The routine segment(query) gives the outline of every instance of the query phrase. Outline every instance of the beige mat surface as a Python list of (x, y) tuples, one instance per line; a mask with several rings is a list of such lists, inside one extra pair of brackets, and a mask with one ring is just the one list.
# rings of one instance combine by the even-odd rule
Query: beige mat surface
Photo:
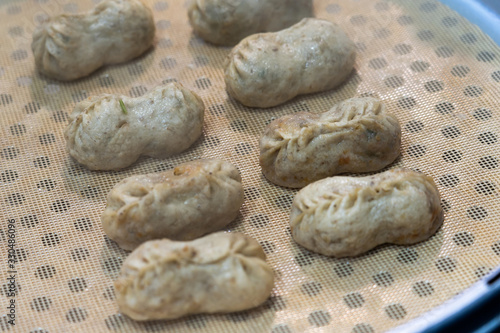
[[(266, 332), (279, 333), (302, 332), (346, 332), (361, 333), (382, 332), (417, 317), (465, 289), (500, 263), (499, 148), (500, 49), (476, 27), (437, 1), (314, 0), (316, 16), (338, 23), (357, 44), (356, 73), (338, 90), (298, 98), (279, 107), (263, 110), (246, 108), (227, 97), (223, 80), (223, 61), (230, 49), (211, 46), (194, 36), (187, 20), (186, 2), (182, 0), (145, 0), (154, 11), (157, 33), (154, 49), (132, 62), (104, 68), (82, 80), (66, 83), (49, 80), (36, 72), (30, 46), (32, 31), (48, 16), (86, 11), (99, 1), (42, 0), (4, 1), (0, 2), (0, 177), (1, 191), (0, 214), (0, 332)], [(276, 273), (276, 286), (269, 301), (258, 309), (227, 315), (200, 315), (167, 322), (137, 323), (118, 313), (112, 285), (127, 254), (105, 236), (100, 225), (100, 215), (105, 205), (105, 195), (116, 182), (132, 174), (161, 171), (199, 157), (219, 157), (234, 163), (241, 170), (245, 191), (245, 201), (238, 218), (227, 230), (245, 232), (261, 242)], [(291, 201), (296, 191), (275, 186), (264, 179), (258, 165), (258, 140), (267, 122), (282, 115), (304, 110), (321, 113), (345, 98), (360, 95), (378, 95), (398, 117), (402, 126), (402, 156), (390, 167), (403, 166), (420, 170), (434, 177), (441, 193), (446, 214), (443, 228), (431, 240), (412, 246), (384, 246), (354, 259), (333, 259), (311, 253), (295, 245), (289, 234), (288, 219)], [(158, 85), (175, 79), (200, 95), (206, 103), (206, 119), (203, 136), (191, 149), (177, 156), (163, 160), (144, 158), (126, 170), (118, 172), (91, 172), (76, 164), (66, 153), (63, 132), (74, 104), (89, 96), (105, 92), (138, 96)], [(16, 326), (9, 326), (6, 315), (9, 269), (7, 265), (8, 221), (13, 219), (16, 233)]]

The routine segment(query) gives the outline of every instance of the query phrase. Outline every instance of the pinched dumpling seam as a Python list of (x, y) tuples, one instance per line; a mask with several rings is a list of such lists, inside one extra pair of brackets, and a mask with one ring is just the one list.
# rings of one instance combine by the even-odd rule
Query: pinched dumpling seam
[[(245, 271), (246, 260), (252, 260), (254, 264), (257, 263), (265, 270), (269, 269), (264, 253), (255, 250), (255, 247), (250, 247), (245, 241), (239, 240), (231, 246), (229, 246), (227, 251), (218, 251), (217, 256), (208, 256), (198, 255), (195, 248), (186, 246), (167, 253), (153, 252), (149, 252), (147, 256), (143, 256), (140, 261), (136, 260), (130, 261), (126, 268), (122, 273), (129, 276), (137, 276), (133, 280), (133, 285), (128, 288), (139, 289), (147, 288), (148, 281), (152, 280), (146, 276), (146, 274), (153, 278), (161, 276), (165, 266), (169, 268), (169, 264), (175, 263), (177, 267), (184, 267), (192, 265), (198, 266), (213, 265), (221, 263), (230, 257), (232, 261), (240, 263)], [(262, 260), (255, 262), (255, 257)]]
[[(285, 49), (291, 60), (296, 58), (296, 50), (288, 45), (294, 41), (286, 38), (281, 38), (281, 35), (260, 34), (255, 36), (253, 40), (249, 39), (243, 40), (233, 51), (233, 58), (227, 63), (228, 69), (225, 71), (237, 73), (236, 79), (239, 83), (243, 83), (254, 78), (254, 66), (249, 67), (247, 63), (255, 64), (256, 62), (254, 53), (259, 52), (264, 55), (269, 51), (273, 51), (279, 49)], [(283, 68), (283, 72), (278, 72), (267, 67), (263, 62), (263, 67), (259, 69), (258, 78), (270, 81), (281, 81), (290, 78), (303, 78), (308, 72), (308, 64), (301, 66)], [(260, 83), (260, 88), (263, 94), (268, 87), (268, 81), (253, 81), (256, 85)], [(300, 91), (302, 87), (298, 86), (294, 87), (296, 91)], [(310, 53), (307, 58), (314, 57), (314, 54)], [(298, 93), (294, 92), (295, 96)]]
[[(249, 254), (244, 251), (247, 246), (246, 242), (241, 242), (241, 241), (227, 251), (219, 251), (218, 255), (214, 256), (209, 256), (209, 260), (206, 260), (207, 257), (196, 255), (195, 249), (191, 247), (185, 247), (177, 249), (177, 251), (168, 253), (170, 256), (165, 256), (164, 253), (158, 253), (154, 252), (150, 254), (149, 258), (143, 257), (139, 265), (135, 265), (133, 272), (134, 271), (138, 272), (143, 270), (147, 270), (172, 262), (176, 262), (185, 265), (193, 264), (200, 265), (198, 264), (205, 265), (219, 263), (230, 257), (234, 257), (240, 259), (246, 259)], [(259, 257), (264, 260), (265, 260), (265, 257)], [(127, 268), (131, 269), (129, 265)], [(252, 252), (251, 250), (246, 252)]]
[[(207, 171), (196, 176), (199, 178), (204, 178), (208, 181), (204, 182), (210, 187), (208, 193), (200, 192), (209, 198), (212, 192), (213, 194), (215, 183), (221, 187), (225, 187), (228, 182), (235, 186), (241, 186), (241, 178), (240, 174), (236, 179), (227, 175), (223, 175), (223, 164), (218, 165), (212, 164), (218, 167), (211, 171)], [(132, 189), (134, 192), (130, 191), (122, 192), (120, 197), (125, 205), (136, 204), (138, 200), (147, 196), (155, 196), (154, 201), (156, 201), (160, 192), (152, 191), (158, 187), (164, 187), (164, 184), (151, 182), (146, 184), (149, 186), (141, 186), (140, 192), (137, 188)], [(164, 194), (162, 197), (168, 198), (169, 196)], [(173, 187), (171, 191), (175, 190)], [(174, 176), (175, 174), (175, 168), (174, 170)]]
[[(165, 186), (160, 183), (154, 184), (150, 183), (148, 187), (144, 186), (141, 193), (136, 192), (132, 193), (130, 191), (120, 194), (119, 197), (123, 205), (118, 211), (118, 216), (124, 215), (142, 202), (151, 203), (160, 201), (159, 198), (159, 192), (154, 190), (156, 188)], [(229, 182), (233, 186), (241, 186), (240, 182), (230, 177), (214, 176), (211, 171), (202, 175), (208, 180), (203, 184), (207, 184), (209, 189), (208, 193), (200, 192), (196, 195), (202, 195), (207, 198), (211, 198), (211, 193), (215, 192), (214, 183), (223, 188), (227, 186)], [(164, 191), (162, 197), (169, 198), (169, 197)], [(217, 173), (223, 169), (219, 168), (219, 170), (213, 172), (213, 173)], [(174, 191), (176, 189), (170, 189), (170, 191)], [(196, 210), (196, 206), (191, 208)], [(186, 198), (191, 198), (191, 196), (187, 196)]]
[(359, 206), (363, 205), (368, 201), (380, 198), (384, 196), (391, 196), (396, 191), (403, 195), (410, 184), (419, 188), (426, 188), (419, 181), (405, 181), (402, 183), (398, 181), (385, 181), (374, 187), (364, 187), (354, 191), (349, 191), (344, 194), (333, 192), (326, 193), (321, 197), (302, 197), (300, 201), (296, 201), (297, 207), (302, 213), (297, 216), (297, 220), (301, 220), (306, 216), (313, 216), (316, 214), (327, 212), (327, 215), (332, 215), (342, 209), (355, 209), (355, 206)]
[[(339, 135), (347, 133), (355, 129), (364, 128), (378, 121), (379, 116), (382, 112), (382, 104), (377, 104), (376, 108), (371, 108), (371, 105), (365, 103), (362, 110), (358, 110), (354, 105), (347, 112), (330, 114), (325, 113), (321, 114), (318, 122), (306, 122), (299, 131), (287, 131), (284, 133), (278, 130), (274, 131), (275, 135), (272, 139), (272, 143), (266, 146), (270, 150), (265, 154), (271, 154), (285, 147), (290, 150), (296, 150), (307, 146), (314, 140), (321, 140), (321, 136), (331, 134)], [(392, 119), (388, 117), (382, 122), (396, 123), (397, 121), (391, 121)]]

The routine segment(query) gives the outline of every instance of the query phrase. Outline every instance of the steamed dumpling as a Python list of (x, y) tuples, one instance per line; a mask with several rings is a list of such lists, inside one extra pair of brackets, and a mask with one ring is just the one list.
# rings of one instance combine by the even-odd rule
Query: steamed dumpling
[(261, 32), (276, 31), (286, 28), (298, 22), (303, 18), (313, 16), (313, 9), (312, 0), (193, 0), (188, 10), (189, 21), (195, 33), (205, 40), (214, 44), (227, 46), (234, 45), (244, 38), (250, 35)]
[(74, 80), (88, 75), (104, 65), (115, 64), (128, 61), (139, 56), (152, 46), (155, 33), (155, 25), (151, 10), (138, 0), (105, 0), (100, 3), (92, 10), (86, 14), (69, 15), (65, 14), (54, 17), (36, 29), (33, 34), (32, 49), (37, 69), (46, 76), (63, 81)]
[(286, 102), (299, 95), (308, 94), (334, 89), (345, 81), (352, 72), (356, 56), (355, 45), (338, 25), (326, 20), (311, 18), (306, 18), (291, 27), (275, 32), (262, 33), (249, 36), (244, 39), (233, 48), (227, 58), (224, 67), (224, 78), (228, 94), (245, 106), (263, 108), (273, 107)]
[(101, 218), (103, 229), (110, 238), (117, 242), (119, 246), (127, 250), (131, 250), (147, 240), (163, 238), (168, 238), (174, 240), (191, 240), (211, 232), (217, 231), (223, 228), (235, 219), (243, 202), (243, 190), (240, 173), (236, 167), (230, 163), (219, 159), (197, 160), (179, 165), (173, 169), (160, 173), (144, 175), (134, 175), (123, 180), (114, 187), (108, 195), (106, 207)]
[(433, 235), (444, 221), (439, 192), (432, 178), (419, 172), (401, 168), (391, 170), (371, 176), (361, 177), (333, 177), (320, 180), (305, 187), (297, 193), (293, 202), (290, 217), (290, 225), (294, 241), (310, 250), (327, 256), (340, 257), (356, 256), (384, 243), (392, 243), (402, 245), (413, 244), (427, 239)]
[(64, 132), (69, 154), (79, 162), (92, 170), (117, 170), (130, 166), (142, 155), (157, 158), (164, 158), (182, 152), (191, 146), (202, 134), (205, 107), (201, 97), (176, 82), (158, 87), (140, 97), (135, 98), (114, 94), (104, 94), (92, 97), (77, 103), (70, 117), (71, 121)]
[(272, 268), (265, 261), (266, 257), (261, 245), (254, 239), (244, 234), (219, 232), (188, 242), (173, 241), (166, 239), (149, 241), (143, 244), (130, 254), (123, 263), (121, 274), (115, 282), (116, 298), (120, 311), (135, 320), (175, 319), (189, 314), (204, 313), (224, 313), (244, 310), (256, 307), (266, 301), (270, 294), (274, 283)]
[(271, 122), (266, 128), (260, 140), (260, 164), (265, 177), (275, 184), (287, 187), (300, 188), (320, 179), (347, 172), (356, 173), (378, 171), (394, 161), (400, 154), (401, 131), (398, 119), (392, 114), (387, 112), (385, 104), (378, 99), (367, 97), (365, 98), (352, 98), (334, 105), (329, 111), (321, 113), (300, 112), (282, 117)]

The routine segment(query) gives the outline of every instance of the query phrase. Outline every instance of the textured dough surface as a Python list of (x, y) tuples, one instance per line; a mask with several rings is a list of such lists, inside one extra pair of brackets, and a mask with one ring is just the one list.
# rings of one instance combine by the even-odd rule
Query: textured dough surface
[(199, 0), (193, 0), (188, 10), (189, 21), (195, 33), (206, 41), (219, 45), (231, 46), (236, 44), (244, 38), (255, 33), (278, 31), (288, 27), (298, 22), (304, 18), (313, 16), (313, 9), (312, 0)]
[(218, 231), (235, 219), (243, 202), (243, 189), (239, 172), (235, 166), (228, 162), (216, 159), (209, 160), (198, 160), (182, 164), (173, 169), (160, 173), (131, 176), (118, 183), (108, 194), (106, 207), (101, 217), (103, 229), (110, 238), (117, 242), (119, 246), (127, 250), (132, 250), (145, 241), (153, 239), (168, 238), (174, 240), (191, 240), (211, 232)]
[(434, 234), (443, 222), (443, 213), (439, 193), (432, 178), (421, 173), (401, 168), (387, 171), (376, 175), (364, 177), (332, 177), (321, 180), (307, 186), (298, 192), (293, 201), (290, 218), (292, 235), (296, 242), (310, 250), (324, 255), (338, 257), (356, 256), (384, 243), (390, 243), (402, 245), (416, 243), (427, 239)]
[(263, 108), (275, 106), (290, 100), (298, 95), (319, 92), (332, 89), (344, 82), (352, 71), (355, 59), (355, 45), (339, 27), (329, 21), (311, 18), (306, 18), (289, 28), (278, 32), (257, 34), (247, 37), (234, 47), (226, 60), (224, 76), (227, 92), (245, 106)]
[(377, 99), (369, 97), (348, 99), (333, 106), (329, 111), (322, 113), (312, 113), (302, 112), (284, 116), (271, 122), (266, 128), (260, 140), (260, 164), (265, 177), (275, 184), (287, 187), (299, 188), (320, 179), (347, 172), (355, 173), (376, 171), (383, 168), (395, 160), (400, 155), (401, 131), (399, 123), (395, 116), (387, 112), (385, 104)]
[[(199, 96), (177, 83), (172, 83), (157, 87), (148, 93), (138, 98), (132, 98), (121, 95), (102, 94), (77, 103), (70, 117), (71, 121), (65, 131), (65, 137), (69, 154), (79, 162), (92, 170), (115, 170), (127, 167), (136, 161), (142, 155), (158, 158), (162, 158), (182, 152), (193, 144), (202, 133), (204, 114), (204, 104)], [(120, 107), (120, 99), (124, 104), (126, 112)]]
[(137, 57), (150, 48), (153, 42), (155, 33), (155, 26), (151, 10), (138, 0), (106, 0), (97, 5), (94, 9), (85, 14), (69, 15), (64, 14), (54, 17), (36, 29), (33, 34), (32, 49), (37, 69), (48, 77), (64, 81), (73, 80), (89, 75), (101, 66), (125, 62)]
[(266, 263), (264, 251), (258, 242), (249, 236), (239, 233), (229, 233), (219, 232), (188, 242), (171, 241), (167, 239), (148, 241), (131, 253), (123, 263), (121, 274), (115, 283), (116, 299), (121, 312), (136, 320), (173, 319), (189, 314), (202, 313), (235, 312), (255, 307), (261, 304), (268, 298), (273, 287), (273, 272), (270, 266)]

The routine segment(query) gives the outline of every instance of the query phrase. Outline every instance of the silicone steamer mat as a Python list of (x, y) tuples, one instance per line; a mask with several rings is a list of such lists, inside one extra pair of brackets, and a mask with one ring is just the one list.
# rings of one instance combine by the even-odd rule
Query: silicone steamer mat
[[(416, 318), (466, 289), (500, 263), (499, 186), (499, 116), (496, 103), (500, 95), (500, 52), (498, 47), (476, 27), (438, 1), (356, 1), (314, 0), (316, 16), (339, 24), (356, 43), (358, 51), (355, 73), (337, 90), (297, 98), (281, 106), (264, 110), (247, 108), (228, 98), (223, 80), (223, 61), (230, 48), (214, 47), (193, 36), (186, 14), (186, 2), (181, 0), (145, 1), (154, 11), (157, 29), (157, 39), (153, 50), (129, 63), (104, 68), (82, 80), (64, 83), (41, 77), (35, 70), (30, 44), (32, 31), (48, 16), (86, 11), (99, 1), (29, 0), (23, 1), (3, 1), (0, 7), (0, 110), (1, 132), (0, 159), (1, 200), (0, 249), (0, 331), (11, 332), (305, 332), (382, 332)], [(239, 216), (226, 230), (245, 232), (261, 242), (276, 273), (276, 286), (267, 304), (253, 310), (230, 314), (192, 316), (178, 320), (138, 323), (118, 313), (112, 285), (127, 254), (105, 236), (100, 225), (100, 215), (105, 205), (105, 196), (117, 181), (133, 174), (159, 172), (195, 158), (224, 158), (241, 169), (245, 191), (245, 201)], [(294, 244), (288, 229), (289, 207), (296, 191), (272, 185), (263, 178), (258, 163), (258, 139), (266, 124), (276, 117), (299, 111), (319, 112), (346, 98), (362, 95), (378, 95), (398, 117), (402, 126), (402, 155), (390, 168), (402, 166), (420, 170), (432, 176), (438, 185), (446, 213), (444, 227), (428, 241), (410, 246), (385, 245), (354, 259), (333, 259), (309, 252)], [(155, 86), (175, 79), (200, 95), (206, 104), (206, 119), (203, 136), (186, 152), (164, 160), (144, 158), (126, 170), (118, 172), (91, 172), (76, 164), (66, 153), (63, 132), (75, 103), (89, 96), (106, 92), (140, 96)], [(17, 265), (16, 327), (9, 325), (5, 315), (8, 302), (7, 220), (15, 219)]]

